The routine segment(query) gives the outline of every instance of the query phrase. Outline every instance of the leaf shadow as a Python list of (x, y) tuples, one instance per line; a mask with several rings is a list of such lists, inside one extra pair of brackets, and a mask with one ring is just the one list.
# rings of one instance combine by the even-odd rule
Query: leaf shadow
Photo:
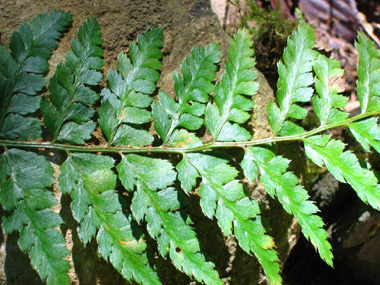
[[(31, 265), (30, 260), (27, 254), (22, 252), (19, 247), (17, 243), (19, 237), (19, 233), (13, 233), (5, 236), (1, 230), (0, 232), (0, 268), (4, 270), (4, 276), (2, 273), (0, 276), (0, 284), (21, 284), (19, 285), (28, 284), (33, 284), (38, 285), (43, 284), (39, 277), (38, 273), (33, 269)], [(8, 213), (0, 206), (0, 221)]]

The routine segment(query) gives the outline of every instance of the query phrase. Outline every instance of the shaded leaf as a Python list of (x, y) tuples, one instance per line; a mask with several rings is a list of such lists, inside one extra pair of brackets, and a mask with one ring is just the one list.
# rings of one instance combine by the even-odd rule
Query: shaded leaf
[(41, 125), (39, 120), (34, 118), (28, 117), (24, 117), (18, 114), (10, 114), (5, 118), (1, 136), (6, 139), (13, 139), (13, 140), (17, 139), (22, 140), (35, 139), (40, 137), (41, 131)]

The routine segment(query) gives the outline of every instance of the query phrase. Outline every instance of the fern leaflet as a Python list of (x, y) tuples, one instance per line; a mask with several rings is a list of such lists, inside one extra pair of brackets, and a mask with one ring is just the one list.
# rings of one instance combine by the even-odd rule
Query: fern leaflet
[(0, 137), (7, 139), (14, 139), (25, 140), (38, 138), (42, 136), (40, 120), (34, 118), (25, 116), (38, 110), (40, 106), (40, 97), (36, 95), (42, 90), (45, 85), (45, 80), (43, 75), (47, 73), (49, 67), (48, 63), (53, 51), (58, 45), (57, 41), (65, 29), (72, 21), (72, 17), (69, 13), (52, 11), (50, 14), (45, 13), (35, 17), (31, 20), (30, 24), (25, 23), (16, 31), (11, 35), (10, 42), (10, 47), (11, 53), (9, 53), (6, 47), (0, 45)]
[[(303, 187), (298, 185), (298, 178), (292, 173), (286, 171), (290, 161), (280, 156), (276, 156), (272, 151), (264, 148), (254, 147), (245, 150), (244, 162), (242, 166), (248, 177), (256, 177), (257, 174), (246, 173), (253, 170), (260, 170), (260, 179), (268, 192), (274, 199), (275, 195), (286, 211), (290, 214), (294, 215), (301, 226), (302, 231), (305, 237), (311, 240), (311, 241), (318, 251), (322, 259), (332, 267), (332, 258), (331, 245), (327, 240), (328, 234), (323, 228), (324, 224), (321, 218), (315, 214), (319, 210), (312, 202), (308, 200), (309, 196), (307, 192)], [(245, 167), (245, 164), (249, 164), (253, 162), (256, 164), (256, 167)]]
[(324, 164), (330, 172), (334, 175), (337, 180), (344, 183), (349, 183), (357, 193), (360, 199), (365, 203), (369, 203), (374, 208), (380, 210), (380, 187), (377, 179), (373, 172), (361, 166), (356, 156), (350, 151), (344, 151), (345, 145), (340, 141), (331, 139), (327, 134), (322, 136), (314, 136), (304, 140), (306, 155), (315, 163), (322, 167)]
[(159, 77), (159, 73), (156, 70), (160, 69), (162, 53), (160, 49), (163, 45), (162, 40), (162, 29), (157, 28), (153, 28), (139, 36), (137, 42), (132, 43), (129, 50), (130, 60), (125, 53), (120, 53), (118, 57), (118, 72), (110, 69), (107, 76), (109, 89), (103, 89), (102, 93), (103, 97), (102, 101), (102, 105), (99, 111), (99, 124), (108, 140), (109, 144), (119, 144), (139, 146), (152, 144), (153, 136), (138, 126), (141, 124), (148, 123), (151, 118), (151, 113), (145, 109), (150, 106), (152, 99), (150, 96), (156, 87), (155, 82)]
[[(247, 121), (251, 117), (247, 112), (253, 108), (253, 102), (241, 95), (252, 95), (256, 93), (258, 87), (257, 83), (253, 82), (256, 78), (257, 72), (252, 69), (255, 65), (255, 61), (252, 57), (253, 53), (251, 37), (246, 30), (240, 30), (235, 36), (231, 43), (228, 55), (229, 62), (226, 62), (226, 71), (222, 76), (221, 81), (215, 86), (215, 105), (210, 103), (207, 105), (205, 113), (205, 125), (210, 131), (213, 137), (213, 141), (246, 141), (251, 139), (252, 135), (245, 129), (237, 125)], [(229, 121), (234, 122), (232, 125)]]
[(110, 170), (114, 165), (113, 158), (91, 154), (78, 154), (70, 154), (68, 158), (61, 166), (61, 172), (59, 176), (59, 186), (62, 193), (69, 193), (72, 199), (71, 207), (73, 216), (80, 224), (78, 227), (78, 234), (81, 240), (86, 244), (96, 235), (97, 242), (99, 246), (98, 251), (103, 258), (108, 259), (121, 274), (128, 280), (134, 279), (138, 282), (145, 284), (155, 284), (159, 283), (157, 275), (149, 265), (145, 251), (146, 245), (142, 238), (136, 239), (132, 233), (133, 224), (130, 218), (123, 213), (118, 196), (113, 189), (116, 187), (116, 175)]
[[(357, 93), (358, 98), (361, 105), (362, 113), (378, 110), (380, 81), (380, 73), (379, 69), (380, 65), (380, 61), (379, 57), (380, 53), (376, 48), (373, 42), (361, 33), (358, 33), (358, 42), (354, 43), (358, 51), (359, 61), (357, 70), (358, 70)], [(379, 142), (380, 138), (380, 128), (377, 122), (377, 119), (373, 117), (349, 124), (348, 126), (351, 132), (364, 149), (369, 152), (371, 146), (378, 152), (380, 152), (380, 146)]]
[(338, 87), (335, 83), (343, 74), (343, 71), (340, 67), (340, 63), (336, 60), (329, 59), (322, 55), (319, 54), (314, 64), (314, 70), (316, 75), (315, 82), (315, 88), (319, 96), (314, 96), (312, 101), (313, 103), (313, 110), (319, 119), (322, 126), (335, 122), (344, 120), (348, 117), (347, 113), (338, 108), (344, 108), (349, 98), (339, 94), (340, 91)]
[(379, 57), (380, 53), (376, 48), (374, 43), (367, 37), (363, 33), (359, 32), (358, 35), (358, 41), (354, 43), (358, 51), (358, 60), (359, 58), (357, 69), (358, 76), (357, 85), (357, 94), (363, 114), (369, 111), (377, 111), (379, 110), (380, 78), (380, 61)]
[(122, 156), (122, 161), (117, 167), (123, 184), (127, 190), (132, 191), (136, 187), (131, 206), (132, 212), (137, 221), (141, 222), (145, 217), (148, 232), (153, 238), (157, 239), (159, 252), (164, 258), (168, 254), (177, 268), (190, 276), (194, 276), (199, 282), (204, 282), (207, 284), (222, 284), (218, 277), (218, 273), (213, 269), (214, 264), (206, 261), (204, 256), (200, 251), (200, 247), (195, 233), (190, 226), (191, 221), (188, 216), (185, 220), (180, 212), (180, 194), (172, 187), (168, 187), (175, 181), (176, 175), (171, 164), (167, 161), (130, 154), (127, 156)]
[(348, 126), (351, 132), (357, 140), (367, 152), (371, 152), (370, 147), (371, 145), (376, 151), (380, 153), (380, 127), (377, 122), (377, 118), (372, 117), (367, 119), (366, 119), (349, 124)]
[(53, 135), (53, 142), (57, 140), (62, 142), (76, 144), (84, 144), (89, 139), (96, 126), (94, 122), (90, 120), (95, 111), (89, 105), (95, 103), (98, 99), (98, 94), (89, 87), (97, 84), (102, 80), (103, 76), (99, 71), (104, 65), (103, 54), (103, 50), (99, 47), (102, 43), (100, 28), (95, 18), (88, 18), (79, 29), (78, 34), (79, 40), (73, 38), (71, 46), (73, 52), (69, 51), (66, 55), (66, 64), (58, 64), (56, 72), (49, 81), (50, 103), (45, 96), (41, 102), (41, 111), (44, 118), (44, 123), (47, 128)]
[(269, 125), (271, 125), (273, 131), (273, 135), (288, 135), (299, 134), (304, 132), (303, 128), (286, 118), (301, 119), (306, 118), (307, 110), (294, 103), (301, 102), (308, 102), (311, 98), (313, 94), (313, 90), (310, 86), (313, 82), (312, 70), (314, 61), (316, 54), (312, 49), (314, 45), (314, 30), (308, 25), (304, 24), (299, 26), (297, 31), (293, 31), (292, 37), (288, 39), (287, 46), (284, 51), (283, 58), (283, 62), (279, 62), (277, 66), (278, 67), (279, 79), (277, 83), (277, 89), (276, 96), (279, 107), (272, 100), (267, 107)]
[[(67, 272), (70, 268), (69, 262), (64, 259), (69, 253), (66, 247), (64, 239), (61, 234), (57, 229), (62, 223), (61, 217), (51, 209), (58, 203), (51, 192), (46, 190), (54, 182), (53, 169), (44, 157), (31, 152), (17, 149), (11, 149), (4, 152), (0, 157), (0, 168), (1, 172), (0, 177), (0, 204), (12, 214), (2, 219), (2, 227), (5, 234), (11, 233), (14, 231), (20, 231), (20, 237), (18, 241), (20, 249), (28, 253), (33, 267), (39, 274), (42, 280), (46, 279), (47, 284), (67, 284), (70, 280)], [(33, 164), (29, 163), (33, 160)]]
[(218, 224), (224, 233), (228, 236), (232, 235), (232, 228), (234, 229), (234, 233), (240, 245), (248, 254), (252, 253), (256, 256), (263, 267), (268, 278), (271, 284), (281, 284), (281, 277), (279, 274), (280, 267), (279, 267), (277, 254), (274, 249), (274, 242), (272, 238), (265, 234), (265, 230), (258, 215), (260, 212), (258, 203), (245, 196), (242, 185), (235, 178), (238, 172), (234, 168), (226, 164), (229, 161), (210, 154), (193, 154), (185, 154), (182, 160), (177, 166), (179, 178), (185, 191), (188, 191), (196, 185), (196, 178), (201, 177), (202, 183), (199, 192), (201, 196), (200, 204), (205, 215), (211, 219), (215, 216), (218, 220)]
[(163, 140), (164, 145), (169, 143), (172, 136), (178, 136), (178, 132), (173, 134), (177, 127), (182, 127), (191, 130), (198, 130), (203, 124), (203, 119), (199, 117), (204, 114), (204, 104), (209, 100), (208, 95), (212, 92), (214, 87), (211, 82), (216, 78), (216, 65), (220, 60), (220, 49), (218, 44), (210, 44), (205, 47), (193, 48), (191, 51), (191, 57), (187, 56), (181, 65), (182, 77), (176, 72), (173, 74), (174, 88), (179, 102), (178, 103), (162, 90), (159, 94), (157, 100), (152, 103), (152, 112), (155, 123), (155, 128), (157, 132)]

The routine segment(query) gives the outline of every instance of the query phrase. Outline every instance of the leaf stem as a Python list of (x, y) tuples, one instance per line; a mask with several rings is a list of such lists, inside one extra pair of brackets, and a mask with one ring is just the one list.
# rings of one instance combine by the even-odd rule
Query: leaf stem
[(39, 148), (58, 150), (62, 150), (67, 152), (71, 151), (92, 152), (115, 153), (175, 153), (179, 154), (203, 151), (218, 148), (231, 148), (236, 147), (245, 148), (251, 146), (288, 141), (302, 140), (306, 138), (340, 126), (346, 126), (352, 123), (371, 116), (380, 115), (380, 111), (371, 111), (342, 121), (324, 125), (310, 131), (295, 135), (279, 137), (272, 137), (251, 141), (225, 142), (211, 142), (197, 147), (185, 148), (179, 148), (162, 146), (156, 147), (149, 146), (147, 147), (115, 146), (101, 145), (88, 145), (84, 146), (80, 145), (72, 145), (47, 142), (14, 141), (10, 140), (4, 140), (0, 139), (0, 146), (5, 147)]

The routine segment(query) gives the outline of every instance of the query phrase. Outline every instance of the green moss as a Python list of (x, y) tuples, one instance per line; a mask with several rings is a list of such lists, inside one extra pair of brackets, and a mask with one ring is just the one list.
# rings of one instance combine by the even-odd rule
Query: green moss
[[(249, 8), (244, 9), (238, 27), (240, 28), (244, 27), (248, 29), (253, 38), (255, 54), (257, 62), (256, 67), (266, 75), (271, 73), (275, 73), (276, 69), (276, 65), (282, 56), (283, 51), (286, 44), (287, 37), (291, 35), (292, 31), (297, 28), (298, 21), (293, 19), (286, 19), (281, 12), (281, 4), (279, 0), (276, 9), (271, 8), (270, 3), (265, 4), (262, 8), (258, 6), (255, 0), (247, 0), (246, 4)], [(239, 0), (231, 1), (235, 6), (243, 7)]]

